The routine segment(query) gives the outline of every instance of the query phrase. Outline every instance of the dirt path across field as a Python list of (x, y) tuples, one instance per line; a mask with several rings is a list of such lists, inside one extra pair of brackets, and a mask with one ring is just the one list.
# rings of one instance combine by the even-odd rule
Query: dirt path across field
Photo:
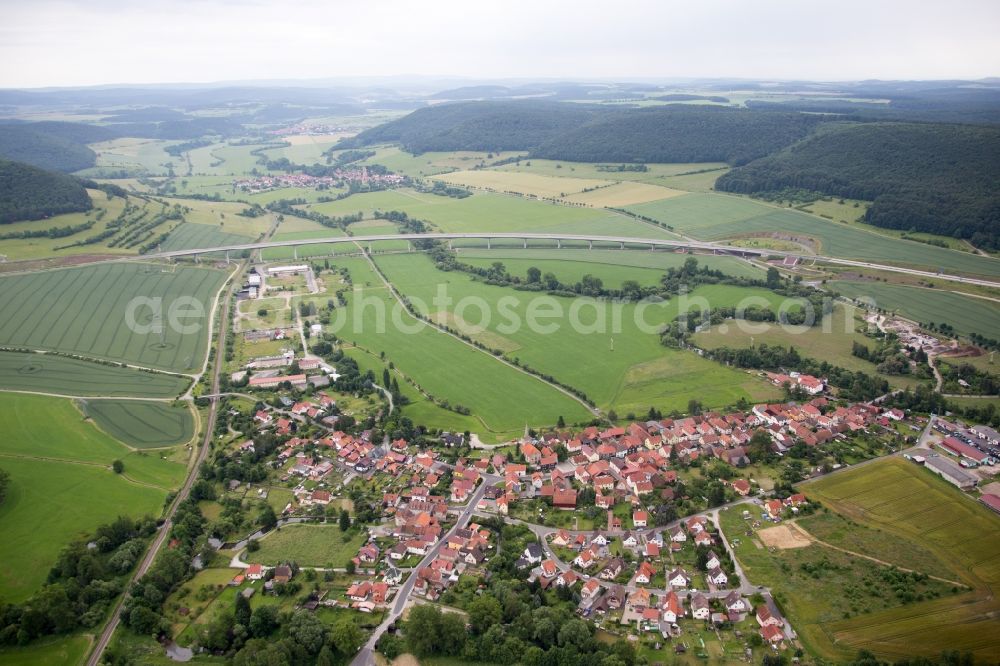
[(907, 568), (899, 566), (893, 563), (854, 551), (842, 548), (828, 543), (818, 539), (796, 523), (790, 522), (785, 525), (799, 533), (800, 537), (810, 542), (856, 557), (865, 559), (887, 567), (894, 567), (901, 571), (926, 575), (929, 578), (955, 586), (962, 587), (966, 587), (965, 583), (944, 578)]

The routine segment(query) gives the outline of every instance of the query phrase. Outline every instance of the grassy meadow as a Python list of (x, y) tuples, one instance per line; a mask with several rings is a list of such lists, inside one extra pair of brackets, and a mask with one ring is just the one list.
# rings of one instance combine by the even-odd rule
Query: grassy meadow
[[(0, 345), (16, 348), (49, 350), (173, 371), (192, 371), (201, 367), (206, 352), (208, 315), (225, 274), (218, 270), (186, 266), (165, 266), (136, 263), (105, 263), (92, 266), (4, 277), (0, 278), (0, 310), (7, 316), (0, 323)], [(178, 319), (179, 323), (194, 326), (197, 330), (187, 333), (169, 323), (170, 308), (176, 306), (188, 311), (187, 297), (202, 305), (203, 317)], [(163, 335), (129, 326), (129, 312), (133, 318), (131, 323), (153, 328), (152, 306), (134, 307), (138, 299), (162, 299)]]
[(247, 561), (260, 563), (271, 566), (288, 561), (294, 561), (301, 566), (330, 567), (343, 567), (367, 541), (367, 533), (354, 530), (342, 532), (337, 525), (327, 524), (314, 525), (306, 524), (294, 524), (285, 526), (261, 539), (259, 551), (246, 553), (245, 557)]
[[(70, 400), (4, 393), (0, 395), (0, 430), (5, 434), (0, 440), (0, 466), (12, 476), (8, 496), (0, 506), (0, 531), (5, 536), (0, 541), (0, 597), (10, 601), (24, 600), (38, 589), (59, 552), (70, 540), (86, 535), (99, 525), (121, 514), (136, 516), (159, 514), (168, 491), (178, 486), (187, 470), (183, 463), (130, 450), (86, 421)], [(124, 474), (116, 475), (111, 469), (111, 462), (117, 459), (124, 461)]]
[[(803, 491), (838, 514), (864, 526), (867, 539), (857, 534), (840, 537), (854, 547), (866, 546), (874, 557), (883, 556), (904, 566), (920, 565), (940, 574), (943, 566), (951, 570), (951, 578), (964, 582), (971, 590), (882, 611), (831, 621), (819, 630), (844, 654), (864, 647), (889, 660), (920, 655), (935, 656), (945, 649), (972, 652), (977, 659), (989, 659), (1000, 650), (1000, 634), (993, 630), (1000, 605), (996, 595), (1000, 584), (1000, 518), (924, 468), (898, 458), (890, 458), (802, 485)], [(837, 539), (835, 523), (832, 529), (819, 528), (820, 535)], [(901, 552), (900, 544), (917, 544), (907, 552)], [(806, 520), (806, 529), (818, 527)]]
[[(427, 256), (411, 254), (379, 257), (376, 261), (389, 280), (406, 296), (420, 300), (427, 315), (460, 330), (465, 329), (472, 338), (584, 392), (604, 410), (613, 409), (623, 416), (629, 412), (644, 413), (652, 406), (669, 411), (687, 409), (689, 399), (696, 395), (706, 406), (719, 407), (735, 403), (741, 397), (757, 401), (774, 395), (773, 387), (750, 375), (714, 363), (687, 352), (662, 347), (656, 330), (676, 318), (685, 296), (645, 307), (584, 299), (572, 299), (488, 285), (475, 281), (463, 273), (439, 271)], [(697, 288), (689, 297), (693, 304), (703, 299), (715, 306), (732, 305), (752, 295), (772, 302), (779, 297), (765, 290), (712, 285)], [(561, 313), (540, 319), (535, 331), (527, 324), (529, 312), (543, 309)], [(454, 302), (447, 312), (439, 311), (433, 300), (441, 287)], [(490, 321), (486, 321), (479, 303), (488, 305)]]

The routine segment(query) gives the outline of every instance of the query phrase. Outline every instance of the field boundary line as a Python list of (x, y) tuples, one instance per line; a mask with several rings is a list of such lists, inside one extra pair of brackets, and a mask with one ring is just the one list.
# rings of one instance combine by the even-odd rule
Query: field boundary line
[(955, 586), (967, 587), (966, 583), (956, 581), (929, 574), (904, 567), (883, 560), (834, 545), (819, 539), (800, 526), (795, 520), (785, 523), (811, 542), (852, 556), (865, 559), (887, 567), (894, 568), (904, 572), (920, 574), (932, 579)]
[[(419, 320), (465, 345), (491, 358), (560, 392), (581, 405), (592, 415), (599, 416), (600, 410), (591, 406), (568, 390), (556, 384), (550, 382), (512, 363), (501, 356), (494, 355), (487, 350), (481, 349), (475, 345), (462, 339), (445, 328), (425, 319)], [(413, 317), (399, 293), (378, 267), (370, 255), (365, 254), (366, 258), (375, 272), (385, 284), (398, 303), (406, 310), (409, 316)]]
[[(0, 458), (5, 458), (23, 460), (31, 460), (41, 462), (67, 464), (101, 468), (107, 470), (111, 469), (111, 466), (101, 462), (76, 460), (59, 458), (6, 453), (0, 453)], [(169, 488), (167, 488), (135, 479), (122, 472), (116, 475), (121, 477), (129, 483), (142, 487), (150, 488), (161, 491), (168, 494), (173, 491)]]

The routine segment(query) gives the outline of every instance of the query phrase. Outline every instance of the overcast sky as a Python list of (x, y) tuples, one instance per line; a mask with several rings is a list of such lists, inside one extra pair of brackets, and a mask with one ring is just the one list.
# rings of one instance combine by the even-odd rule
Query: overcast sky
[(417, 74), (482, 78), (533, 77), (587, 78), (726, 77), (838, 80), (870, 78), (976, 78), (1000, 75), (1000, 1), (841, 0), (825, 2), (810, 0), (287, 0), (0, 0), (0, 87), (11, 87)]

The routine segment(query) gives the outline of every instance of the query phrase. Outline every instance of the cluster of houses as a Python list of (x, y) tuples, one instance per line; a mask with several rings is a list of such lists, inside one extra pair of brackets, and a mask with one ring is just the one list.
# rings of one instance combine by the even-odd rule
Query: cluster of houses
[(396, 187), (405, 184), (407, 179), (404, 175), (393, 173), (382, 173), (370, 171), (366, 166), (339, 168), (324, 176), (313, 176), (302, 173), (291, 173), (263, 176), (247, 179), (236, 179), (233, 186), (244, 192), (252, 194), (283, 188), (301, 188), (336, 187), (354, 183), (366, 186)]
[[(701, 458), (718, 459), (738, 468), (750, 463), (748, 444), (757, 431), (766, 433), (772, 451), (781, 455), (798, 443), (816, 447), (836, 438), (904, 418), (901, 411), (862, 403), (834, 407), (826, 398), (819, 397), (803, 404), (758, 404), (748, 412), (712, 413), (679, 419), (667, 419), (604, 429), (592, 426), (578, 433), (549, 433), (536, 438), (526, 438), (519, 443), (520, 463), (514, 463), (499, 455), (477, 463), (503, 477), (503, 486), (488, 489), (482, 506), (508, 516), (511, 504), (519, 499), (546, 498), (555, 509), (576, 509), (578, 486), (593, 488), (598, 508), (609, 509), (622, 500), (641, 505), (640, 496), (656, 491), (666, 499), (672, 499), (671, 485), (676, 481), (675, 461), (689, 462)], [(746, 496), (752, 491), (747, 480), (737, 479), (730, 484), (737, 495)], [(556, 451), (561, 446), (570, 457), (561, 463)]]

